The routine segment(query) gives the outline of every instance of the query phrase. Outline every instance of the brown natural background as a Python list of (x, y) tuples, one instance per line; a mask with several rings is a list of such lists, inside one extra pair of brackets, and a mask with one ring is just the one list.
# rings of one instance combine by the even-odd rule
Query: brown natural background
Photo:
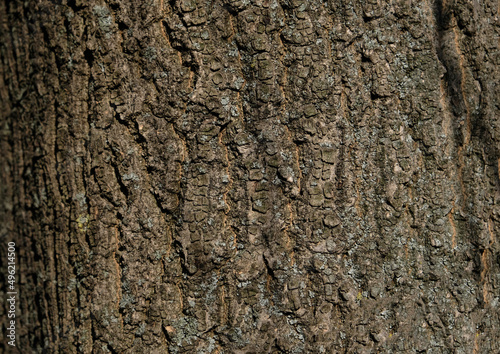
[[(314, 0), (100, 0), (0, 0), (0, 163), (2, 299), (6, 298), (7, 241), (16, 241), (18, 262), (18, 352), (26, 353), (500, 353), (500, 178), (500, 89), (500, 3), (492, 0)], [(5, 339), (7, 301), (1, 300), (0, 315), (3, 319), (1, 351), (8, 351)]]

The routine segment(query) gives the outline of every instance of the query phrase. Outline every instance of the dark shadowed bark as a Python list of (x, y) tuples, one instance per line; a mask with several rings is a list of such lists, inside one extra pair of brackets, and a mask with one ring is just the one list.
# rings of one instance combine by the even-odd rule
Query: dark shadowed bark
[[(6, 284), (7, 241), (16, 241), (18, 301), (17, 348), (22, 353), (370, 353), (500, 353), (500, 176), (500, 73), (500, 4), (492, 0), (317, 0), (169, 0), (67, 0), (0, 1), (1, 245), (2, 285)], [(0, 309), (5, 336), (7, 303), (3, 299)], [(10, 350), (3, 340), (0, 351)]]

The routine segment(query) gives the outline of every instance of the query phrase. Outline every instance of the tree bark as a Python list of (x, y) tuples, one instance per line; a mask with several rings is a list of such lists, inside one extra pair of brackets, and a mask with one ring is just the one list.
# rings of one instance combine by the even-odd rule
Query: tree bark
[[(500, 7), (496, 0), (369, 0), (308, 1), (290, 0), (199, 0), (0, 1), (0, 5), (1, 191), (1, 278), (6, 285), (7, 242), (16, 242), (18, 301), (17, 351), (21, 352), (102, 353), (494, 353), (500, 351), (500, 259), (498, 235), (500, 228), (500, 138), (499, 55)], [(5, 334), (7, 302), (0, 307)], [(15, 350), (2, 341), (0, 351)]]

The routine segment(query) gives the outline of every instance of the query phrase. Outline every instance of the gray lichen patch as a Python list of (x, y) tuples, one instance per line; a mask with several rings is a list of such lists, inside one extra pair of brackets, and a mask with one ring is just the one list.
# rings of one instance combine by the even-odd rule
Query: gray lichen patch
[(110, 11), (107, 7), (98, 5), (93, 6), (93, 12), (96, 16), (98, 20), (99, 25), (101, 29), (106, 35), (108, 39), (112, 30), (113, 20)]

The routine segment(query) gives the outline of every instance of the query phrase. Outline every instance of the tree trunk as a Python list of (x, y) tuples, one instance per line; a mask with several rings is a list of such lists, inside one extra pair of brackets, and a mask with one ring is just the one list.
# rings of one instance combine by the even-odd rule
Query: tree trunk
[[(497, 236), (500, 229), (500, 100), (499, 3), (492, 0), (370, 0), (307, 1), (291, 0), (199, 0), (0, 1), (1, 195), (1, 258), (3, 284), (7, 284), (7, 242), (16, 242), (17, 282), (16, 349), (2, 341), (0, 351), (51, 353), (403, 353), (495, 353), (500, 351), (500, 248)], [(0, 312), (6, 334), (8, 303), (3, 301)]]

